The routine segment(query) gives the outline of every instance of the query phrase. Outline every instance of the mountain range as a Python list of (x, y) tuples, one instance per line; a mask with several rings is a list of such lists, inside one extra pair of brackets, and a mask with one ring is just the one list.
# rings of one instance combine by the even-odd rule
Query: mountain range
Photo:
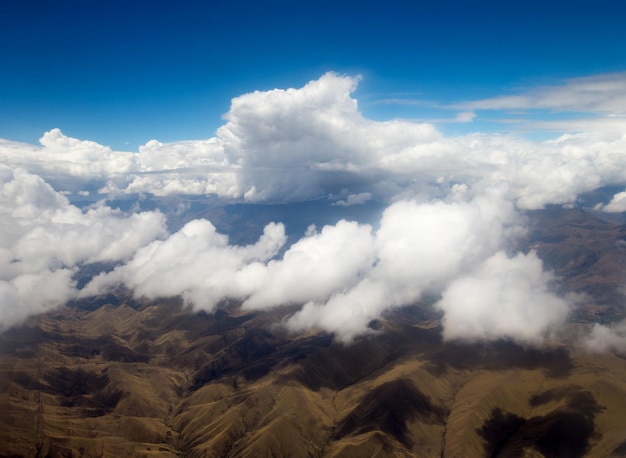
[[(0, 333), (0, 456), (57, 457), (209, 457), (216, 456), (371, 457), (444, 456), (536, 457), (626, 456), (626, 354), (616, 349), (595, 354), (582, 346), (578, 338), (595, 323), (615, 323), (624, 318), (622, 285), (626, 275), (626, 227), (618, 217), (579, 208), (551, 207), (527, 213), (529, 230), (521, 250), (536, 250), (546, 267), (554, 271), (558, 293), (578, 298), (577, 306), (563, 330), (541, 345), (523, 345), (507, 339), (491, 341), (443, 340), (436, 297), (389, 311), (369, 324), (369, 333), (348, 344), (337, 341), (332, 334), (321, 330), (293, 333), (280, 324), (295, 311), (289, 306), (267, 311), (244, 311), (236, 301), (223, 301), (215, 313), (194, 312), (178, 298), (151, 300), (134, 298), (131, 291), (121, 288), (111, 294), (75, 301)], [(240, 228), (240, 241), (267, 222), (258, 213), (219, 208), (204, 210), (204, 217), (222, 214), (221, 225)]]

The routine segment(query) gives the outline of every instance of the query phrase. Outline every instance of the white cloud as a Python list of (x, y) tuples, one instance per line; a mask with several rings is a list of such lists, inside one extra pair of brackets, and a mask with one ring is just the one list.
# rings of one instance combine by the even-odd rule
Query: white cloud
[(623, 114), (626, 109), (626, 73), (620, 72), (568, 79), (557, 85), (536, 87), (521, 91), (517, 94), (484, 99), (457, 104), (458, 108), (474, 110), (482, 109), (487, 110), (506, 110), (547, 109), (557, 111), (565, 111), (588, 112), (612, 114)]
[(583, 347), (590, 352), (596, 352), (615, 351), (622, 352), (626, 350), (626, 322), (622, 322), (612, 326), (607, 326), (596, 323), (593, 326), (590, 333), (583, 339)]
[[(285, 240), (282, 226), (268, 225), (258, 244), (242, 247), (234, 246), (207, 221), (193, 221), (164, 241), (156, 241), (140, 249), (130, 261), (111, 272), (97, 277), (81, 292), (83, 296), (101, 293), (120, 284), (133, 288), (136, 295), (152, 298), (179, 295), (196, 308), (212, 311), (220, 300), (231, 298), (242, 300), (244, 309), (265, 309), (293, 304), (303, 304), (303, 308), (285, 323), (292, 330), (321, 328), (336, 334), (339, 339), (349, 341), (367, 330), (367, 323), (388, 309), (417, 302), (425, 293), (436, 294), (461, 275), (466, 275), (518, 234), (517, 216), (510, 204), (491, 196), (467, 202), (430, 202), (400, 201), (387, 208), (375, 233), (370, 226), (344, 221), (325, 227), (318, 233), (312, 230), (288, 249), (281, 258), (273, 259)], [(525, 299), (533, 296), (527, 291)]]
[(476, 115), (476, 113), (472, 111), (465, 111), (457, 113), (455, 120), (456, 122), (465, 123), (471, 122), (475, 119)]
[(508, 257), (504, 252), (499, 251), (485, 261), (469, 274), (456, 279), (447, 286), (437, 306), (444, 312), (443, 325), (443, 338), (456, 339), (494, 339), (509, 337), (528, 343), (541, 342), (547, 335), (551, 328), (564, 322), (570, 309), (566, 301), (549, 292), (548, 286), (553, 277), (543, 270), (541, 261), (534, 252)]
[(39, 147), (21, 143), (6, 141), (0, 142), (1, 163), (11, 166), (23, 168), (42, 177), (60, 190), (78, 191), (93, 181), (102, 184), (102, 177), (116, 177), (132, 172), (135, 167), (135, 157), (132, 153), (114, 152), (109, 148), (90, 141), (83, 141), (65, 136), (59, 129), (53, 129), (42, 136)]
[(364, 118), (358, 110), (357, 101), (351, 97), (359, 79), (327, 73), (318, 80), (312, 81), (300, 89), (276, 90), (247, 94), (233, 99), (230, 111), (225, 117), (228, 122), (218, 130), (217, 135), (223, 142), (225, 151), (231, 163), (241, 166), (241, 172), (238, 176), (240, 191), (250, 200), (298, 200), (339, 195), (347, 183), (371, 187), (374, 181), (385, 180), (389, 172), (378, 163), (384, 155), (407, 147), (441, 138), (440, 133), (431, 124), (419, 124), (401, 121), (377, 122)]
[(354, 222), (340, 221), (334, 226), (325, 226), (320, 233), (310, 233), (290, 247), (281, 259), (271, 261), (263, 271), (262, 279), (257, 288), (243, 304), (243, 308), (258, 309), (274, 307), (296, 303), (303, 303), (313, 300), (324, 300), (336, 293), (351, 287), (370, 269), (375, 259), (374, 241), (371, 227), (367, 225), (360, 225)]
[(363, 192), (361, 193), (348, 195), (345, 199), (338, 200), (334, 205), (339, 206), (344, 206), (361, 205), (372, 199), (372, 194), (369, 192)]
[[(397, 120), (382, 122), (367, 119), (359, 112), (357, 100), (351, 97), (359, 79), (328, 73), (299, 89), (257, 91), (234, 98), (224, 125), (209, 140), (163, 143), (153, 140), (141, 147), (138, 153), (118, 152), (92, 142), (68, 138), (56, 128), (43, 135), (40, 146), (4, 141), (0, 142), (0, 161), (11, 166), (20, 166), (43, 177), (60, 191), (99, 191), (113, 196), (120, 193), (187, 194), (208, 194), (257, 202), (270, 201), (294, 201), (352, 195), (344, 204), (358, 203), (368, 195), (373, 199), (424, 198), (443, 198), (458, 184), (468, 186), (468, 196), (477, 195), (489, 187), (507, 188), (508, 198), (524, 209), (536, 209), (550, 203), (572, 203), (577, 195), (603, 185), (626, 181), (624, 119), (615, 117), (590, 120), (567, 120), (536, 123), (527, 128), (580, 132), (554, 141), (536, 142), (508, 135), (479, 133), (446, 137), (431, 124)], [(536, 89), (537, 100), (564, 100), (581, 92), (588, 93), (586, 106), (601, 107), (608, 91), (620, 91), (623, 74), (567, 81), (562, 87)], [(459, 113), (458, 121), (470, 121), (474, 113), (468, 111)], [(566, 96), (549, 95), (556, 91), (565, 91)]]
[(195, 220), (186, 224), (182, 229), (165, 240), (157, 240), (138, 250), (129, 262), (116, 268), (110, 273), (99, 275), (90, 282), (81, 293), (83, 297), (101, 293), (113, 286), (123, 284), (133, 289), (136, 296), (149, 298), (182, 296), (188, 304), (197, 309), (213, 311), (220, 300), (227, 298), (244, 298), (250, 294), (257, 283), (256, 278), (261, 267), (258, 263), (272, 258), (286, 241), (283, 225), (273, 223), (266, 226), (263, 235), (255, 245), (237, 246), (229, 245), (227, 236), (218, 233), (213, 225), (207, 220)]
[(139, 247), (165, 234), (165, 219), (160, 213), (148, 212), (126, 216), (101, 205), (97, 205), (83, 213), (42, 179), (19, 168), (13, 169), (0, 165), (0, 217), (2, 221), (0, 228), (0, 281), (3, 300), (0, 304), (0, 329), (17, 323), (29, 315), (42, 312), (65, 302), (76, 296), (75, 283), (72, 278), (79, 264), (101, 261), (120, 261), (131, 257)]
[(203, 141), (188, 141), (165, 144), (152, 140), (140, 148), (136, 158), (136, 173), (130, 175), (124, 191), (128, 193), (150, 193), (161, 196), (165, 195), (182, 194), (205, 195), (214, 194), (225, 197), (240, 197), (241, 193), (237, 183), (237, 177), (240, 168), (235, 164), (231, 164), (224, 153), (223, 141), (219, 138), (214, 137)]
[(412, 201), (401, 201), (394, 204), (385, 211), (374, 241), (376, 258), (358, 284), (330, 297), (325, 301), (311, 301), (287, 321), (287, 327), (298, 330), (320, 327), (336, 333), (339, 339), (349, 341), (357, 335), (366, 331), (368, 322), (380, 316), (385, 310), (417, 302), (426, 293), (437, 294), (447, 283), (468, 270), (505, 244), (516, 226), (515, 215), (505, 203), (487, 200), (468, 203), (447, 203), (443, 202), (419, 203)]
[(595, 208), (611, 213), (620, 213), (626, 211), (626, 191), (618, 193), (614, 195), (609, 203), (605, 205), (600, 204)]
[(292, 331), (301, 331), (319, 328), (333, 333), (338, 340), (348, 343), (358, 336), (369, 332), (368, 325), (370, 321), (381, 316), (385, 310), (393, 308), (384, 295), (388, 291), (385, 284), (367, 277), (348, 291), (334, 295), (325, 302), (308, 302), (297, 312), (286, 321), (286, 327)]
[[(148, 212), (126, 216), (100, 204), (84, 212), (75, 207), (40, 178), (22, 170), (0, 167), (1, 189), (0, 210), (6, 223), (1, 227), (3, 244), (0, 250), (0, 293), (3, 299), (1, 325), (7, 327), (32, 314), (42, 312), (74, 298), (102, 293), (123, 284), (142, 297), (181, 296), (196, 309), (212, 311), (221, 300), (232, 298), (243, 301), (246, 309), (264, 309), (291, 304), (303, 304), (302, 308), (285, 323), (289, 329), (298, 330), (322, 327), (346, 342), (367, 331), (368, 322), (391, 308), (416, 302), (426, 293), (445, 291), (441, 306), (446, 313), (446, 330), (456, 319), (458, 290), (494, 286), (494, 291), (484, 293), (486, 307), (493, 312), (499, 298), (504, 296), (512, 305), (509, 312), (527, 301), (549, 305), (553, 313), (525, 329), (500, 325), (500, 334), (483, 329), (485, 338), (504, 335), (524, 340), (539, 339), (549, 324), (558, 324), (563, 317), (561, 303), (547, 294), (539, 260), (530, 256), (507, 259), (494, 268), (479, 267), (512, 239), (518, 235), (520, 230), (514, 206), (493, 189), (483, 195), (469, 199), (466, 186), (457, 186), (448, 201), (400, 201), (386, 208), (377, 231), (366, 225), (344, 221), (323, 228), (319, 233), (313, 230), (290, 247), (281, 258), (274, 258), (286, 241), (283, 224), (269, 224), (256, 244), (236, 247), (207, 220), (190, 221), (178, 232), (164, 239), (164, 218), (160, 213)], [(98, 275), (79, 293), (72, 278), (81, 264), (97, 261), (123, 262), (112, 271)], [(514, 290), (502, 280), (502, 272), (525, 259), (527, 283), (520, 282)], [(487, 312), (483, 306), (468, 314), (478, 322), (496, 314)], [(478, 337), (478, 332), (464, 332), (458, 325), (451, 337)]]

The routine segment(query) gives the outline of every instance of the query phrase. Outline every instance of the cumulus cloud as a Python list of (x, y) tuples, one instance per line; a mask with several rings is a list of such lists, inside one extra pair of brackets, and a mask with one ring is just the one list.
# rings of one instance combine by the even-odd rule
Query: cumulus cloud
[(309, 329), (319, 327), (335, 332), (340, 339), (348, 341), (367, 330), (367, 324), (388, 309), (417, 302), (426, 294), (438, 294), (445, 285), (458, 276), (470, 270), (485, 257), (497, 250), (517, 233), (516, 215), (507, 203), (490, 200), (477, 200), (469, 203), (446, 202), (440, 201), (421, 203), (413, 201), (400, 201), (390, 206), (384, 213), (374, 239), (375, 259), (357, 284), (333, 295), (324, 301), (311, 300), (286, 323), (288, 327), (295, 330)]
[(368, 192), (363, 192), (361, 193), (348, 195), (345, 199), (338, 200), (334, 205), (339, 206), (344, 206), (361, 205), (372, 199), (372, 194)]
[(18, 168), (0, 167), (0, 215), (2, 222), (0, 229), (0, 293), (3, 299), (0, 303), (0, 329), (18, 323), (27, 316), (48, 310), (75, 297), (77, 293), (73, 276), (79, 264), (120, 261), (131, 257), (139, 247), (165, 234), (165, 219), (160, 213), (148, 212), (125, 216), (103, 205), (97, 205), (83, 213), (41, 178)]
[(241, 192), (249, 201), (280, 200), (298, 200), (338, 195), (350, 184), (350, 191), (358, 191), (360, 186), (370, 188), (378, 182), (386, 182), (390, 172), (379, 163), (384, 154), (440, 138), (441, 134), (431, 124), (420, 124), (401, 121), (377, 122), (367, 119), (359, 112), (357, 101), (350, 95), (356, 88), (359, 79), (327, 73), (318, 80), (310, 82), (301, 89), (276, 90), (247, 94), (233, 99), (230, 110), (225, 117), (228, 122), (218, 130), (217, 135), (224, 143), (224, 149), (231, 162), (240, 165), (242, 169), (238, 176)]
[[(267, 225), (264, 234), (256, 244), (243, 247), (230, 245), (226, 236), (218, 233), (209, 221), (193, 221), (167, 239), (155, 241), (140, 249), (130, 261), (110, 272), (97, 277), (82, 291), (83, 295), (99, 294), (122, 283), (133, 289), (136, 295), (153, 298), (163, 296), (181, 296), (194, 307), (212, 311), (222, 299), (233, 298), (243, 301), (243, 308), (257, 310), (293, 304), (304, 306), (285, 323), (292, 330), (321, 328), (336, 334), (339, 339), (349, 341), (367, 330), (367, 323), (388, 309), (417, 302), (424, 294), (437, 294), (452, 280), (469, 272), (520, 233), (517, 215), (510, 203), (490, 197), (466, 202), (434, 202), (399, 201), (385, 210), (378, 229), (375, 233), (371, 226), (345, 221), (323, 228), (320, 232), (312, 231), (295, 243), (279, 258), (275, 257), (285, 240), (282, 225)], [(532, 298), (535, 291), (526, 292), (525, 299)], [(509, 328), (511, 335), (516, 336), (516, 330)], [(535, 300), (544, 301), (544, 297), (536, 296)]]
[(508, 257), (503, 251), (499, 251), (486, 260), (473, 271), (452, 281), (443, 292), (442, 298), (437, 305), (445, 314), (442, 321), (444, 337), (452, 339), (494, 339), (512, 336), (518, 340), (530, 343), (540, 342), (547, 335), (551, 328), (564, 322), (570, 310), (568, 303), (554, 294), (548, 289), (553, 276), (543, 271), (541, 261), (534, 252)]
[(353, 286), (364, 273), (368, 271), (375, 260), (374, 238), (370, 226), (342, 220), (333, 226), (325, 226), (320, 233), (310, 233), (290, 247), (281, 259), (271, 261), (263, 271), (257, 288), (243, 304), (243, 308), (256, 309), (276, 307), (295, 303), (300, 304), (313, 300), (325, 300), (330, 296)]
[(250, 294), (256, 283), (255, 279), (261, 266), (260, 261), (265, 261), (274, 256), (286, 240), (283, 224), (270, 224), (265, 227), (263, 235), (256, 244), (241, 247), (229, 245), (227, 235), (218, 233), (213, 225), (207, 220), (195, 220), (186, 224), (182, 229), (165, 240), (157, 240), (138, 250), (134, 257), (127, 263), (106, 274), (101, 274), (92, 280), (81, 293), (82, 297), (101, 293), (111, 287), (123, 284), (133, 289), (136, 296), (152, 298), (182, 296), (186, 303), (197, 309), (213, 311), (220, 300), (227, 298), (243, 298)]
[(65, 136), (59, 129), (55, 128), (45, 133), (40, 139), (40, 146), (32, 145), (4, 140), (0, 143), (1, 163), (9, 166), (22, 168), (40, 176), (60, 190), (75, 192), (83, 190), (87, 186), (93, 189), (103, 184), (104, 177), (124, 183), (126, 179), (125, 175), (134, 170), (135, 157), (132, 153), (116, 152), (93, 141), (84, 141)]
[(609, 213), (621, 213), (626, 211), (626, 191), (618, 193), (614, 195), (609, 203), (605, 205), (599, 203), (596, 208), (605, 211)]
[(356, 283), (364, 272), (369, 269), (374, 261), (374, 244), (371, 227), (353, 222), (341, 221), (333, 226), (326, 226), (319, 233), (313, 231), (292, 245), (280, 259), (273, 259), (286, 240), (283, 225), (273, 223), (266, 226), (263, 235), (255, 245), (237, 246), (229, 244), (227, 236), (219, 233), (208, 220), (193, 220), (166, 240), (158, 240), (140, 249), (130, 261), (108, 273), (104, 273), (93, 279), (81, 292), (82, 297), (103, 293), (122, 284), (133, 289), (136, 296), (149, 298), (181, 296), (195, 309), (213, 311), (220, 301), (228, 298), (244, 300), (243, 307), (247, 309), (267, 309), (319, 299), (323, 299)]
[[(356, 88), (357, 80), (330, 73), (300, 89), (278, 90), (248, 94), (234, 99), (225, 124), (217, 133), (231, 164), (241, 165), (241, 173), (237, 175), (239, 192), (250, 201), (305, 199), (333, 195), (370, 193), (373, 198), (388, 199), (401, 194), (409, 197), (422, 194), (432, 197), (445, 196), (453, 186), (463, 182), (477, 195), (486, 188), (507, 185), (510, 199), (525, 209), (542, 208), (545, 204), (573, 202), (579, 194), (605, 184), (626, 179), (623, 126), (613, 119), (610, 124), (599, 122), (581, 135), (565, 135), (549, 141), (536, 142), (508, 135), (480, 134), (446, 137), (431, 124), (400, 121), (376, 122), (363, 117), (350, 93)], [(462, 120), (470, 120), (472, 112), (463, 112)]]
[(593, 326), (590, 332), (583, 340), (583, 345), (585, 349), (591, 352), (596, 352), (615, 351), (622, 352), (626, 350), (626, 322), (623, 321), (612, 326), (607, 326), (596, 323)]

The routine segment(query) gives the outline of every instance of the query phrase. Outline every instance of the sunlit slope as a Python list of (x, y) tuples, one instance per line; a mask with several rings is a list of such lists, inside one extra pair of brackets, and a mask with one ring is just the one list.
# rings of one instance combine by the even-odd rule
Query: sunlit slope
[(118, 306), (105, 305), (90, 311), (80, 307), (66, 308), (30, 321), (26, 326), (1, 334), (0, 455), (5, 456), (329, 456), (558, 456), (617, 456), (626, 449), (626, 361), (617, 355), (588, 355), (557, 345), (543, 349), (524, 348), (508, 342), (466, 344), (441, 342), (439, 325), (427, 308), (406, 308), (373, 325), (380, 331), (347, 347), (336, 343), (327, 335), (290, 336), (270, 324), (280, 319), (279, 314), (242, 315), (234, 309), (210, 315), (188, 313), (175, 300), (140, 304), (129, 299)]

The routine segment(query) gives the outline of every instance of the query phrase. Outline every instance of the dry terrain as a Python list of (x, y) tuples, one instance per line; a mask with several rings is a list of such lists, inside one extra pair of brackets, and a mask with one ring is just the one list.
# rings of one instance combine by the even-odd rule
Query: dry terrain
[(372, 333), (347, 346), (334, 342), (332, 336), (319, 332), (290, 336), (278, 324), (290, 311), (288, 307), (265, 313), (242, 313), (236, 304), (224, 304), (213, 316), (184, 310), (179, 300), (135, 301), (129, 291), (65, 306), (0, 334), (0, 456), (51, 457), (278, 457), (408, 457), (531, 457), (626, 456), (626, 357), (620, 353), (587, 354), (571, 342), (593, 321), (608, 322), (623, 318), (621, 285), (626, 284), (625, 230), (621, 223), (573, 210), (553, 210), (531, 213), (528, 246), (535, 249), (560, 278), (558, 289), (584, 297), (561, 339), (540, 348), (527, 348), (506, 340), (488, 343), (442, 342), (438, 312), (430, 304), (418, 304), (395, 311), (371, 324)]
[(210, 315), (188, 313), (175, 300), (140, 304), (129, 299), (118, 304), (66, 307), (2, 334), (0, 361), (0, 456), (181, 456), (190, 457), (213, 456), (449, 456), (626, 456), (626, 360), (619, 354), (592, 355), (556, 344), (542, 349), (525, 348), (509, 342), (463, 344), (441, 342), (439, 324), (426, 306), (405, 308), (372, 325), (376, 332), (350, 346), (339, 345), (325, 334), (290, 336), (272, 325), (281, 316), (268, 314), (238, 315), (236, 307)]

